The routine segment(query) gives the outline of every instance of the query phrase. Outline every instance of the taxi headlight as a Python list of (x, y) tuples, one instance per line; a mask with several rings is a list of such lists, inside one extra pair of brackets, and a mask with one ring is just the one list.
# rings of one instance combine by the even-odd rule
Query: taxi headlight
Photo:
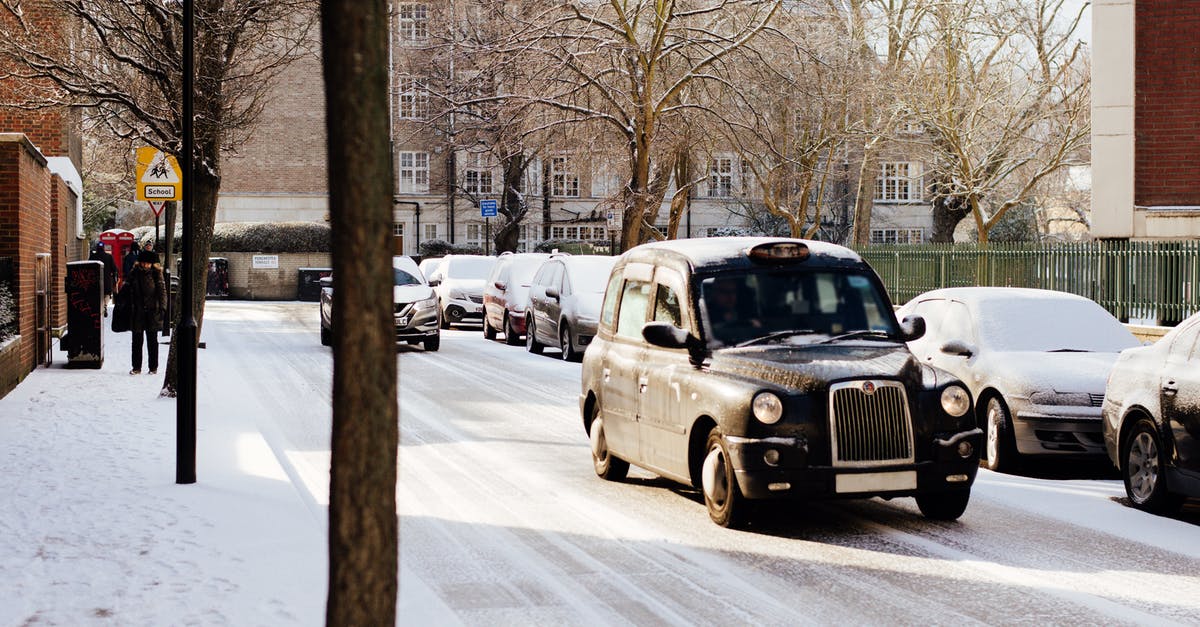
[(944, 389), (941, 395), (941, 404), (944, 411), (949, 415), (955, 417), (960, 417), (966, 413), (970, 407), (970, 395), (966, 389), (957, 385), (950, 385)]
[(756, 419), (765, 424), (773, 424), (777, 422), (781, 419), (783, 411), (783, 405), (781, 399), (773, 393), (769, 392), (761, 392), (754, 397), (752, 404), (752, 410)]

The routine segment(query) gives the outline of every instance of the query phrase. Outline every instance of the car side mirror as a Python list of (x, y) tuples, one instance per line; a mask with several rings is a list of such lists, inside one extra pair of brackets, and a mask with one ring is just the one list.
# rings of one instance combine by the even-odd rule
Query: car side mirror
[(506, 289), (507, 285), (506, 282), (502, 281), (495, 281), (493, 284), (495, 288), (502, 291)]
[(441, 279), (436, 277), (428, 280), (428, 285), (431, 287), (435, 287), (441, 284)]
[(560, 293), (558, 288), (550, 286), (545, 289), (545, 293), (548, 298), (551, 298), (556, 300), (560, 298)]
[(924, 336), (927, 329), (926, 322), (922, 316), (918, 315), (909, 315), (902, 320), (900, 326), (901, 333), (905, 342), (914, 341)]
[(974, 347), (960, 340), (950, 340), (941, 346), (940, 351), (945, 354), (964, 357), (968, 358), (972, 357), (975, 351)]
[(660, 347), (673, 349), (688, 348), (691, 344), (691, 338), (688, 332), (669, 323), (656, 321), (646, 323), (642, 328), (642, 336), (649, 344)]
[(320, 287), (325, 288), (331, 288), (333, 285), (332, 277), (321, 277), (319, 280)]

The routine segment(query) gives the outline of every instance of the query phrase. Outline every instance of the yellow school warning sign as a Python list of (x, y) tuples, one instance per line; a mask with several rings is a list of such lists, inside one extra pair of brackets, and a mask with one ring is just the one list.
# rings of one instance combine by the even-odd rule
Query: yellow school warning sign
[(153, 147), (139, 147), (137, 151), (136, 176), (136, 201), (177, 201), (182, 200), (181, 170), (174, 156), (168, 155)]

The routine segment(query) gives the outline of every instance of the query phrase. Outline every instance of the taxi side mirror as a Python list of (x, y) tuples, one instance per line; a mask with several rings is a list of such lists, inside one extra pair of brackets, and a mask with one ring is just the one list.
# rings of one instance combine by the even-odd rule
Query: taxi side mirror
[(690, 333), (666, 322), (648, 322), (642, 328), (642, 336), (649, 344), (660, 347), (672, 349), (689, 348)]
[(925, 335), (927, 327), (924, 318), (919, 315), (909, 315), (902, 320), (900, 326), (901, 333), (905, 342), (909, 342), (919, 339)]

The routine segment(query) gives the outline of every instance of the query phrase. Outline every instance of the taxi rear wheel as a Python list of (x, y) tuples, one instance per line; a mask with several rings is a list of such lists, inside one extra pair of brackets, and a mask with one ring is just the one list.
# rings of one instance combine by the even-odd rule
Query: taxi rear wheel
[(629, 468), (628, 462), (617, 458), (612, 455), (608, 448), (604, 430), (604, 422), (600, 415), (598, 403), (593, 411), (593, 418), (589, 432), (594, 470), (599, 477), (611, 481), (619, 481), (624, 479), (627, 475)]
[(964, 513), (969, 501), (970, 491), (966, 490), (951, 492), (917, 494), (915, 498), (919, 509), (925, 518), (936, 520), (952, 521), (957, 519)]
[(741, 526), (745, 522), (748, 505), (737, 484), (730, 456), (722, 435), (718, 429), (714, 428), (709, 435), (706, 448), (706, 453), (701, 472), (701, 486), (706, 506), (711, 520), (720, 526), (734, 528)]

